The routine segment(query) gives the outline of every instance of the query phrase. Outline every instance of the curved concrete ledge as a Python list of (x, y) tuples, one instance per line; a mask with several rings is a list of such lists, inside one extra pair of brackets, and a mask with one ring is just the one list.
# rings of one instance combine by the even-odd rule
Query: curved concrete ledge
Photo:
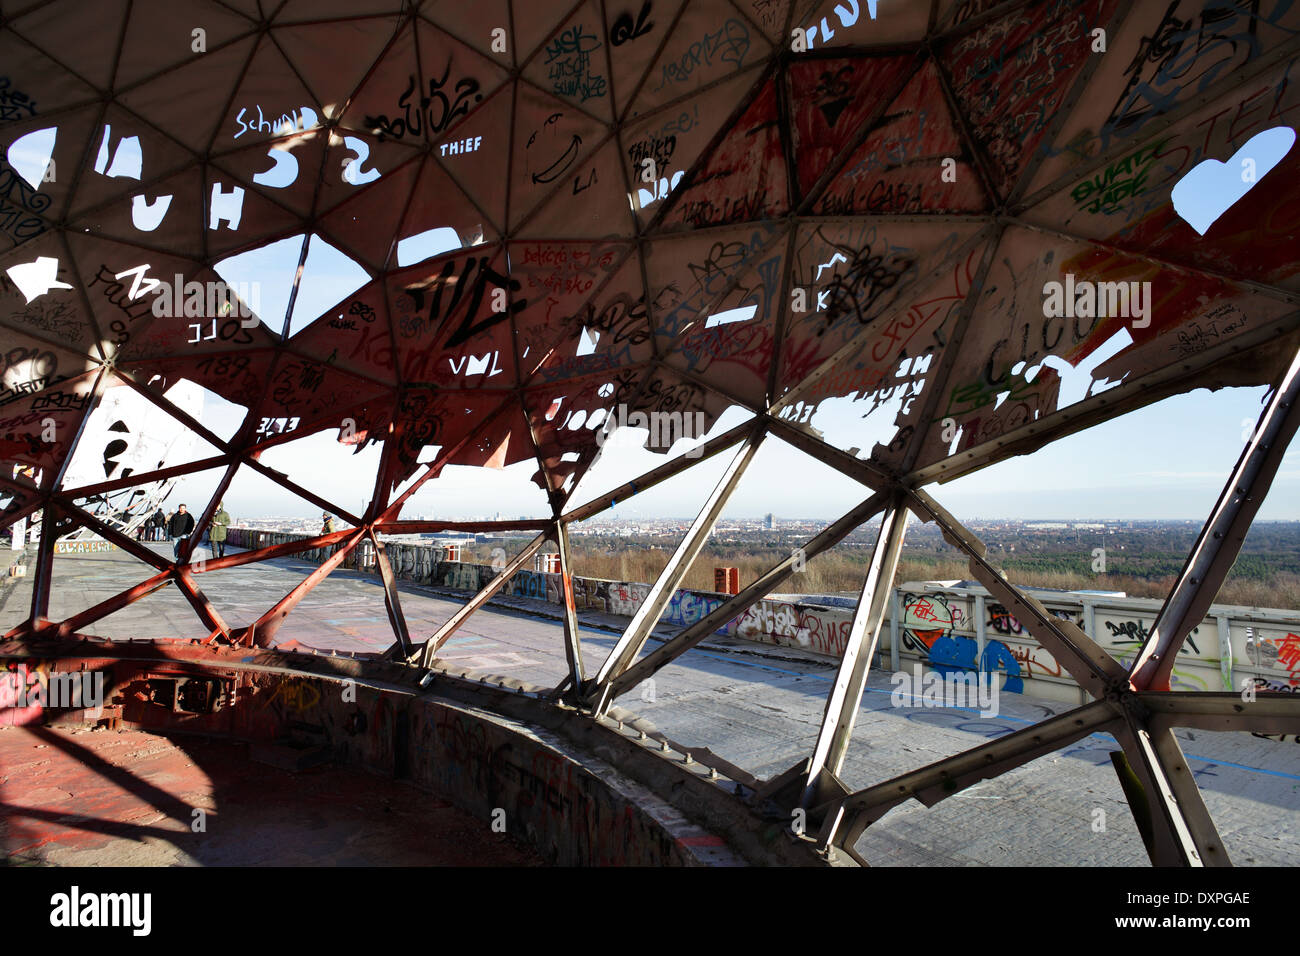
[[(530, 843), (549, 862), (561, 865), (826, 865), (808, 842), (795, 839), (783, 821), (764, 819), (744, 801), (758, 782), (707, 752), (682, 749), (633, 715), (617, 709), (601, 721), (545, 698), (545, 690), (502, 678), (477, 680), (437, 671), (422, 689), (415, 669), (381, 660), (344, 658), (280, 651), (214, 647), (179, 641), (111, 642), (88, 639), (0, 642), (0, 723), (133, 727), (166, 734), (193, 733), (250, 741), (259, 759), (293, 769), (324, 762), (408, 780)], [(54, 696), (81, 674), (103, 675), (103, 707), (71, 707)]]

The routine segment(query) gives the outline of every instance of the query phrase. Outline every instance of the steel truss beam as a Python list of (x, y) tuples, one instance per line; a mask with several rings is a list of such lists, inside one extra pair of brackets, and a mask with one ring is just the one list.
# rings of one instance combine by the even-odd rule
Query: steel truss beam
[(284, 619), (315, 585), (337, 568), (367, 533), (365, 528), (356, 528), (345, 533), (344, 541), (331, 556), (315, 569), (274, 606), (260, 617), (240, 635), (241, 639), (260, 647), (269, 647), (275, 633)]
[(389, 620), (402, 655), (409, 658), (411, 651), (411, 644), (405, 617), (402, 611), (396, 579), (382, 542), (372, 528), (367, 528), (366, 533), (375, 550), (376, 560), (380, 573), (385, 593), (385, 605)]
[(1236, 559), (1253, 520), (1263, 501), (1300, 422), (1300, 351), (1297, 351), (1261, 416), (1172, 589), (1130, 669), (1132, 686), (1139, 690), (1167, 690), (1175, 659), (1190, 631), (1200, 624)]
[(982, 780), (991, 779), (1068, 745), (1095, 732), (1117, 730), (1123, 721), (1119, 708), (1109, 700), (1093, 702), (960, 753), (814, 808), (812, 814), (825, 820), (819, 839), (823, 847), (834, 845), (849, 852), (867, 827), (881, 818), (891, 809), (914, 797), (928, 808)]
[[(1155, 865), (1231, 865), (1169, 724), (1178, 722), (1177, 705), (1166, 707), (1166, 723), (1150, 726), (1145, 706), (1130, 686), (1124, 668), (1071, 622), (1056, 620), (1038, 601), (1007, 582), (1003, 573), (987, 561), (984, 545), (923, 490), (906, 490), (910, 507), (938, 524), (945, 538), (968, 556), (972, 573), (1013, 612), (1035, 639), (1052, 653), (1078, 683), (1097, 698), (1094, 703), (905, 776), (838, 800), (830, 799), (814, 809), (824, 822), (819, 840), (824, 849), (834, 845), (857, 857), (852, 847), (866, 826), (912, 795), (928, 805), (971, 783), (996, 776), (1104, 726), (1120, 743), (1143, 792), (1125, 792), (1138, 822), (1150, 834), (1149, 851)], [(805, 804), (818, 794), (811, 771), (804, 797)], [(850, 665), (843, 661), (838, 685)], [(821, 786), (822, 796), (832, 788)], [(936, 785), (944, 792), (935, 796)]]
[(1148, 725), (1155, 730), (1175, 726), (1214, 731), (1242, 731), (1256, 733), (1300, 733), (1300, 696), (1278, 692), (1261, 692), (1253, 699), (1244, 699), (1240, 693), (1192, 692), (1140, 692), (1136, 696), (1148, 713)]
[(1055, 618), (1034, 598), (1008, 582), (1003, 572), (986, 560), (986, 549), (982, 542), (923, 490), (913, 488), (909, 493), (913, 509), (938, 525), (945, 538), (968, 557), (972, 573), (1062, 665), (1076, 682), (1097, 699), (1127, 687), (1127, 673), (1121, 665), (1072, 622)]
[(913, 797), (928, 808), (980, 781), (994, 778), (1094, 733), (1109, 733), (1119, 741), (1146, 793), (1163, 793), (1159, 809), (1165, 820), (1153, 843), (1153, 863), (1184, 865), (1227, 865), (1228, 858), (1205, 810), (1171, 729), (1177, 725), (1215, 731), (1300, 732), (1300, 701), (1288, 694), (1263, 694), (1244, 706), (1240, 695), (1201, 692), (1149, 693), (1134, 695), (1125, 702), (1114, 699), (1098, 700), (977, 747), (813, 808), (812, 813), (826, 819), (820, 838), (823, 847), (832, 845), (849, 852), (868, 826)]
[[(1231, 862), (1204, 803), (1172, 730), (1153, 731), (1144, 719), (1131, 711), (1125, 715), (1125, 723), (1113, 731), (1144, 791), (1145, 807), (1138, 806), (1131, 795), (1129, 801), (1136, 819), (1141, 812), (1148, 815), (1151, 837), (1148, 849), (1153, 864), (1157, 866), (1230, 866)], [(1145, 823), (1139, 818), (1139, 828)]]
[(619, 501), (646, 490), (698, 464), (739, 443), (754, 430), (751, 422), (745, 422), (691, 450), (596, 498), (563, 514), (561, 519), (566, 525), (572, 522), (581, 521), (607, 510)]
[(431, 667), (438, 650), (446, 641), (468, 618), (471, 614), (489, 601), (542, 545), (547, 538), (544, 532), (535, 537), (508, 563), (458, 611), (436, 631), (412, 657), (412, 663), (418, 655), (419, 666), (426, 669)]
[(584, 695), (597, 714), (603, 714), (611, 703), (612, 682), (632, 665), (676, 590), (705, 544), (725, 505), (765, 437), (763, 430), (755, 429), (736, 454), (663, 570), (640, 605), (624, 633), (601, 666), (596, 675), (583, 689)]
[[(792, 554), (769, 570), (750, 585), (693, 624), (686, 627), (666, 643), (641, 659), (612, 682), (611, 700), (620, 696), (714, 633), (719, 627), (745, 611), (798, 571), (797, 553)], [(825, 529), (803, 546), (803, 560), (809, 560), (836, 545), (855, 529), (879, 512), (884, 505), (886, 494), (880, 493), (868, 499), (852, 511)]]
[(824, 773), (835, 779), (840, 773), (861, 702), (872, 655), (875, 650), (905, 534), (908, 518), (904, 495), (896, 493), (885, 511), (835, 680), (827, 698), (823, 719), (806, 776), (801, 805), (806, 809), (818, 794)]

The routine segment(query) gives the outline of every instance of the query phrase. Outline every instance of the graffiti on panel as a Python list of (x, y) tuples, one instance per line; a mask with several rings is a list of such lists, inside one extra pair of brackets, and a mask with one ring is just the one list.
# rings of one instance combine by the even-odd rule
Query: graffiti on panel
[(1170, 2), (1152, 34), (1141, 39), (1137, 53), (1124, 72), (1128, 80), (1101, 127), (1100, 150), (1109, 150), (1113, 138), (1125, 139), (1136, 135), (1147, 123), (1200, 93), (1252, 60), (1263, 51), (1259, 36), (1262, 26), (1276, 27), (1291, 5), (1287, 0), (1265, 0), (1261, 3), (1208, 3), (1184, 20), (1177, 15), (1179, 2)]
[(847, 608), (808, 606), (776, 600), (764, 600), (754, 604), (728, 626), (728, 632), (744, 638), (802, 648), (809, 651), (834, 657), (842, 656), (847, 645), (852, 623), (852, 610)]
[(265, 698), (262, 707), (272, 709), (279, 718), (298, 717), (315, 708), (321, 702), (321, 694), (316, 681), (296, 678), (291, 678), (276, 682), (274, 691)]
[[(1133, 646), (1141, 647), (1150, 635), (1148, 626), (1151, 622), (1132, 619), (1124, 620), (1114, 620), (1106, 619), (1100, 623), (1106, 628), (1107, 634), (1103, 636), (1103, 646), (1109, 645), (1114, 647)], [(1188, 635), (1186, 642), (1194, 654), (1200, 655), (1201, 651), (1195, 640), (1195, 635), (1200, 629), (1196, 628)]]
[[(684, 51), (679, 54), (674, 52), (661, 67), (660, 81), (654, 92), (669, 86), (686, 83), (697, 70), (730, 63), (736, 71), (742, 67), (751, 47), (750, 29), (741, 19), (729, 18), (716, 30), (692, 39)], [(683, 87), (680, 92), (684, 92), (690, 87)]]
[(1286, 677), (1279, 676), (1275, 682), (1278, 686), (1268, 688), (1278, 690), (1300, 688), (1300, 635), (1288, 632), (1284, 637), (1267, 637), (1255, 633), (1252, 628), (1247, 628), (1246, 650), (1249, 663), (1256, 667), (1284, 672)]
[(600, 38), (588, 27), (578, 24), (561, 32), (546, 46), (544, 63), (548, 69), (548, 77), (552, 85), (552, 91), (561, 96), (575, 97), (581, 101), (605, 96), (607, 91), (607, 80), (595, 70), (592, 54), (601, 48)]
[(609, 612), (629, 617), (634, 615), (644, 601), (649, 591), (649, 585), (620, 582), (610, 582), (609, 593)]
[(664, 623), (685, 627), (694, 624), (708, 615), (723, 603), (722, 599), (698, 592), (678, 589), (674, 594), (662, 619)]
[(903, 647), (921, 653), (941, 676), (965, 671), (992, 672), (1003, 671), (1007, 677), (1002, 689), (1013, 693), (1024, 693), (1021, 660), (1001, 641), (987, 639), (981, 658), (977, 639), (953, 634), (954, 628), (970, 626), (964, 609), (946, 595), (932, 594), (903, 594), (902, 601), (904, 610), (901, 631)]
[(382, 114), (364, 117), (363, 126), (377, 134), (380, 142), (388, 138), (400, 141), (407, 136), (419, 137), (427, 133), (433, 135), (443, 132), (458, 118), (466, 115), (473, 104), (483, 100), (479, 81), (472, 77), (462, 77), (452, 86), (448, 85), (452, 63), (449, 59), (440, 78), (430, 77), (427, 84), (427, 94), (423, 91), (416, 97), (417, 77), (410, 73), (405, 89), (396, 102), (397, 110), (392, 117)]

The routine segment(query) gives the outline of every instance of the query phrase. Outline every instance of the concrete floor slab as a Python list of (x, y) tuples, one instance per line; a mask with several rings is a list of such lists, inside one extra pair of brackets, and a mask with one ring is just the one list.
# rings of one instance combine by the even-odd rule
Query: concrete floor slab
[(164, 737), (137, 731), (84, 731), (31, 727), (0, 727), (0, 858), (8, 865), (144, 866), (239, 865), (339, 866), (434, 865), (465, 866), (541, 866), (541, 859), (528, 848), (433, 795), (392, 779), (326, 767), (292, 773), (249, 758), (248, 745), (195, 737)]

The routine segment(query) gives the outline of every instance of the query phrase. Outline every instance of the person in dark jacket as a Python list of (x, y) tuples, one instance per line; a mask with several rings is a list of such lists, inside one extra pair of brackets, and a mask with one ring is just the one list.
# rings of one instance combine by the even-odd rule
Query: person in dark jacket
[(167, 516), (160, 507), (155, 512), (151, 520), (151, 540), (156, 540), (161, 541), (164, 537), (167, 524)]
[(173, 542), (174, 557), (179, 560), (179, 553), (182, 543), (193, 531), (195, 524), (193, 516), (187, 512), (186, 505), (180, 504), (176, 513), (172, 515), (168, 524), (168, 530)]

